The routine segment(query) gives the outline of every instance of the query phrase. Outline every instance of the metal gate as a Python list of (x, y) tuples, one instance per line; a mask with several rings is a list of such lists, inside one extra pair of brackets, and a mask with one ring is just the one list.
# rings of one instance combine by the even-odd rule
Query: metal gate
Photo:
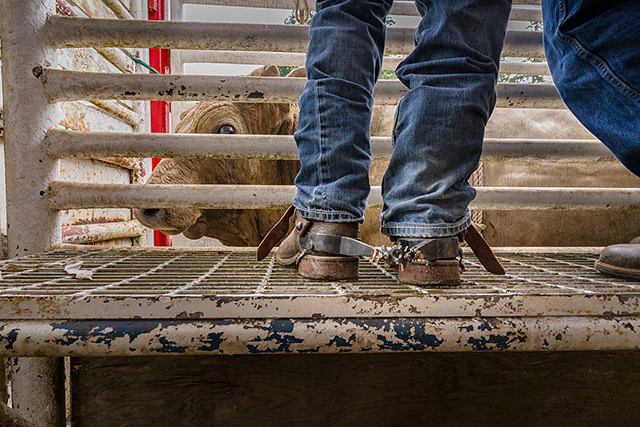
[[(274, 78), (218, 77), (78, 72), (58, 68), (56, 49), (86, 47), (156, 47), (181, 49), (231, 50), (262, 58), (253, 52), (266, 51), (288, 53), (303, 53), (307, 43), (307, 30), (302, 26), (168, 22), (164, 23), (60, 16), (55, 14), (55, 1), (7, 1), (3, 3), (3, 34), (5, 103), (11, 106), (5, 116), (5, 140), (7, 159), (8, 238), (11, 257), (47, 250), (61, 243), (60, 211), (70, 209), (124, 207), (171, 207), (190, 204), (203, 208), (247, 208), (288, 205), (294, 191), (293, 187), (237, 186), (145, 186), (118, 184), (91, 184), (60, 181), (59, 158), (179, 156), (206, 156), (214, 149), (233, 156), (274, 155), (271, 147), (282, 146), (279, 155), (296, 156), (292, 137), (259, 137), (270, 141), (258, 148), (254, 141), (241, 136), (222, 136), (180, 135), (180, 144), (175, 143), (176, 135), (136, 134), (113, 132), (79, 132), (57, 128), (60, 102), (91, 99), (110, 100), (196, 100), (213, 99), (256, 102), (255, 93), (261, 93), (260, 101), (290, 102), (297, 100), (305, 82)], [(528, 209), (616, 207), (638, 206), (640, 191), (636, 189), (566, 188), (502, 188), (482, 187), (473, 205), (475, 209)], [(487, 140), (484, 156), (609, 156), (600, 144), (590, 141), (565, 141), (561, 144), (524, 144), (520, 141)], [(552, 84), (507, 84), (498, 85), (498, 106), (554, 108), (562, 107), (562, 102)], [(503, 56), (543, 56), (540, 32), (508, 31)], [(389, 28), (386, 52), (393, 54), (407, 54), (412, 48), (411, 29)], [(406, 91), (398, 81), (379, 81), (374, 96), (378, 104), (395, 104)], [(388, 156), (392, 146), (385, 139), (373, 141), (374, 156)], [(369, 204), (381, 205), (380, 188), (373, 188)], [(529, 19), (540, 12), (523, 8)], [(404, 8), (408, 2), (397, 2), (397, 10)], [(530, 69), (538, 64), (513, 65)], [(24, 207), (29, 206), (29, 215), (24, 215)], [(229, 146), (240, 147), (229, 153)], [(236, 138), (232, 146), (227, 138)], [(245, 4), (263, 5), (262, 1)], [(222, 2), (198, 1), (209, 4)]]

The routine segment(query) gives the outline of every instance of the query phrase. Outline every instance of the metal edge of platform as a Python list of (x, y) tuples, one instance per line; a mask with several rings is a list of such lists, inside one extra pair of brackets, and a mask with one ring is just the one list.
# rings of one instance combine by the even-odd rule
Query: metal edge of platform
[(279, 319), (275, 320), (159, 321), (145, 320), (123, 321), (74, 321), (50, 322), (44, 321), (0, 322), (0, 356), (117, 356), (271, 354), (415, 352), (538, 351), (635, 350), (640, 348), (640, 320), (636, 317), (606, 318), (574, 317), (548, 317), (544, 318), (498, 319), (485, 318), (458, 319), (408, 318), (388, 319)]
[(510, 318), (574, 316), (606, 317), (619, 316), (640, 316), (640, 293), (620, 294), (530, 295), (515, 292), (504, 294), (477, 295), (361, 296), (232, 296), (228, 297), (212, 296), (132, 296), (128, 297), (114, 296), (45, 296), (8, 296), (0, 297), (0, 319), (21, 320), (37, 320), (42, 319), (61, 320), (114, 319), (118, 320), (157, 319), (186, 320), (310, 318), (315, 319), (344, 318), (390, 318), (399, 317), (410, 318), (429, 317), (433, 318), (482, 317)]
[[(634, 350), (640, 348), (640, 294), (634, 290), (619, 293), (537, 294), (513, 292), (497, 294), (457, 294), (453, 291), (442, 294), (407, 295), (381, 295), (215, 296), (115, 296), (100, 295), (60, 296), (0, 296), (0, 356), (91, 356), (241, 354), (337, 353), (443, 351), (564, 351), (587, 350)], [(564, 248), (554, 248), (557, 253), (576, 253)], [(583, 253), (594, 254), (592, 247)], [(538, 253), (550, 253), (549, 247)]]
[[(398, 317), (415, 318), (492, 317), (511, 318), (553, 316), (640, 316), (640, 290), (635, 285), (620, 289), (604, 287), (595, 291), (585, 291), (567, 286), (540, 288), (534, 291), (510, 290), (468, 292), (464, 289), (421, 289), (404, 294), (394, 289), (382, 289), (366, 292), (353, 288), (346, 291), (338, 282), (332, 295), (305, 292), (306, 283), (300, 283), (296, 294), (250, 293), (206, 295), (168, 295), (141, 292), (137, 294), (93, 294), (61, 295), (20, 294), (0, 296), (0, 319), (25, 320), (51, 319), (57, 320), (110, 319), (170, 319), (179, 320), (230, 319), (327, 318), (389, 318)], [(575, 253), (575, 248), (555, 248), (558, 254)], [(128, 248), (115, 250), (124, 252), (147, 251), (151, 249)], [(181, 252), (187, 249), (154, 249), (150, 251), (163, 252), (172, 251)], [(234, 249), (228, 252), (246, 252), (251, 248)], [(544, 248), (544, 253), (549, 253), (549, 248)], [(521, 253), (533, 253), (532, 249)]]

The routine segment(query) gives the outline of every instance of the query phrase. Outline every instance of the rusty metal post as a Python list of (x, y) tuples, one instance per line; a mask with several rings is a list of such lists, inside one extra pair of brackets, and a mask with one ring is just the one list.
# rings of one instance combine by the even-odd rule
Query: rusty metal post
[(42, 68), (55, 66), (56, 54), (49, 42), (46, 23), (48, 14), (55, 14), (55, 1), (29, 0), (6, 0), (1, 2), (0, 15), (2, 19), (2, 72), (4, 95), (4, 108), (7, 210), (9, 256), (14, 257), (41, 252), (60, 242), (60, 226), (57, 213), (51, 210), (45, 197), (48, 182), (58, 176), (58, 163), (44, 152), (42, 142), (47, 129), (57, 126), (57, 105), (46, 102)]
[(65, 416), (64, 367), (63, 358), (31, 357), (15, 358), (11, 367), (12, 389), (12, 405), (14, 410), (23, 417), (37, 426), (46, 426), (57, 427), (66, 425)]
[[(2, 72), (4, 96), (4, 108), (7, 211), (9, 256), (13, 257), (41, 252), (61, 241), (58, 214), (51, 210), (45, 197), (49, 180), (58, 177), (58, 163), (46, 154), (41, 145), (47, 129), (57, 126), (57, 106), (46, 102), (42, 69), (56, 65), (56, 52), (50, 45), (47, 33), (47, 16), (55, 14), (55, 0), (3, 0), (0, 5), (2, 40)], [(12, 401), (14, 409), (38, 426), (64, 426), (64, 394), (60, 392), (63, 382), (62, 358), (19, 358), (12, 368)]]

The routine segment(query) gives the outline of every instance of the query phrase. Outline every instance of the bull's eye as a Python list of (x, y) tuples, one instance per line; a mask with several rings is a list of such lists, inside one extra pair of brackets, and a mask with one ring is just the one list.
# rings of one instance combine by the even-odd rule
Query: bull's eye
[(220, 134), (235, 134), (236, 132), (235, 128), (231, 125), (222, 125), (218, 128), (217, 133)]

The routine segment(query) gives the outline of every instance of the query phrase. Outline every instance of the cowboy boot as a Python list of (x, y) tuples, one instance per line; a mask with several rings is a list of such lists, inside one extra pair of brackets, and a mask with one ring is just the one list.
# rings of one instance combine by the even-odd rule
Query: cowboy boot
[[(460, 254), (459, 241), (458, 237), (451, 237), (428, 239), (438, 243), (429, 246), (429, 250), (416, 251), (412, 259), (403, 267), (398, 270), (398, 280), (403, 283), (407, 284), (427, 286), (456, 286), (461, 284), (461, 273), (462, 267), (461, 262), (458, 258)], [(411, 248), (415, 247), (427, 239), (407, 238), (401, 238), (396, 241), (403, 247)]]
[(397, 239), (401, 246), (413, 248), (413, 258), (398, 273), (399, 281), (409, 284), (427, 286), (456, 286), (461, 284), (460, 275), (462, 271), (461, 253), (459, 243), (466, 241), (478, 260), (486, 270), (493, 274), (502, 275), (506, 273), (504, 269), (485, 240), (472, 224), (468, 229), (455, 236), (429, 239), (411, 238), (401, 238)]
[(356, 280), (358, 276), (358, 257), (334, 255), (315, 251), (308, 251), (301, 248), (299, 241), (301, 235), (308, 232), (334, 235), (358, 238), (358, 223), (310, 221), (302, 217), (296, 212), (294, 218), (294, 229), (280, 245), (275, 254), (276, 261), (282, 265), (289, 266), (298, 265), (298, 273), (303, 277), (320, 280)]
[(635, 238), (629, 244), (617, 244), (606, 247), (601, 253), (599, 258), (595, 263), (595, 268), (603, 274), (621, 278), (629, 279), (640, 280), (640, 236)]

